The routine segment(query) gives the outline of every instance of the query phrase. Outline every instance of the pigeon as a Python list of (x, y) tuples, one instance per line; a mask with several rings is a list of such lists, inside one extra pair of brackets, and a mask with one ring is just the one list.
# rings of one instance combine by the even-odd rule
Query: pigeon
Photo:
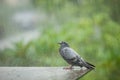
[(74, 67), (72, 66), (86, 67), (88, 69), (93, 69), (96, 67), (90, 63), (85, 61), (76, 51), (71, 48), (70, 47), (68, 43), (63, 41), (62, 41), (57, 44), (60, 44), (59, 52), (60, 54), (67, 63), (70, 64), (70, 67), (66, 68), (63, 69), (71, 69)]

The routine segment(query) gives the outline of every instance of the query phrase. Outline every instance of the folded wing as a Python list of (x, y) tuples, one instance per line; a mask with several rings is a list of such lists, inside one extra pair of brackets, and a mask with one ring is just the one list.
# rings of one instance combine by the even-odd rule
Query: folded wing
[(94, 68), (94, 66), (92, 64), (91, 66), (89, 62), (89, 65), (88, 62), (84, 61), (85, 60), (81, 57), (80, 56), (78, 53), (71, 48), (70, 47), (66, 47), (62, 49), (61, 54), (64, 59), (70, 64), (80, 66), (82, 66), (80, 67), (84, 66), (88, 68)]
[(80, 57), (77, 52), (72, 49), (68, 47), (66, 47), (62, 49), (62, 56), (67, 59), (72, 59), (78, 57), (76, 58), (80, 58)]

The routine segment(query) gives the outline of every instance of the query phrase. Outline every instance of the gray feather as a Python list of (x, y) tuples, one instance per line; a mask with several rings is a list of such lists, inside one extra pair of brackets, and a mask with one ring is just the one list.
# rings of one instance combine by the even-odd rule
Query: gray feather
[(71, 48), (69, 46), (66, 42), (61, 42), (60, 44), (61, 46), (59, 50), (60, 54), (63, 58), (65, 60), (70, 64), (72, 65), (79, 66), (83, 67), (84, 66), (88, 68), (94, 68), (95, 66), (85, 61), (84, 60), (81, 56), (80, 58), (80, 55), (75, 51)]
[(68, 47), (66, 47), (62, 49), (62, 51), (61, 55), (65, 57), (67, 59), (72, 59), (76, 57), (78, 57), (80, 56), (76, 53), (78, 52), (76, 52), (72, 49)]

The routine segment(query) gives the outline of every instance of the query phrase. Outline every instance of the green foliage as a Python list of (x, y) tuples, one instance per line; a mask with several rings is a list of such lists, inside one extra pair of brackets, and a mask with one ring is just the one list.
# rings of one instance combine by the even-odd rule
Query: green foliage
[[(41, 35), (38, 39), (32, 41), (25, 44), (22, 41), (14, 44), (15, 49), (6, 49), (2, 51), (0, 51), (0, 66), (65, 66), (67, 65), (65, 61), (61, 58), (58, 52), (59, 46), (57, 43), (60, 41), (67, 41), (73, 49), (74, 49), (87, 61), (94, 64), (96, 67), (95, 71), (92, 72), (81, 79), (84, 80), (92, 80), (90, 79), (97, 80), (110, 80), (114, 79), (119, 80), (119, 76), (120, 72), (119, 73), (120, 61), (120, 53), (119, 55), (120, 49), (120, 25), (112, 20), (109, 15), (108, 11), (110, 10), (109, 8), (105, 7), (105, 3), (103, 4), (104, 0), (99, 0), (97, 1), (93, 0), (87, 1), (89, 0), (50, 0), (52, 1), (46, 0), (34, 0), (37, 5), (38, 6), (43, 9), (45, 9), (49, 14), (50, 12), (49, 16), (51, 15), (55, 15), (56, 20), (55, 24), (51, 23), (45, 23), (45, 28), (42, 30)], [(58, 26), (60, 27), (56, 27), (56, 25)], [(77, 1), (82, 1), (80, 2)]]

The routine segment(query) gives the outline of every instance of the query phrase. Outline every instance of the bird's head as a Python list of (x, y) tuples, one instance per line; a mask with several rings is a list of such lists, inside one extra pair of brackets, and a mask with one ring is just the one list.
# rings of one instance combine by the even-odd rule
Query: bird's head
[(59, 44), (63, 47), (69, 47), (69, 44), (66, 42), (62, 41), (57, 44)]

